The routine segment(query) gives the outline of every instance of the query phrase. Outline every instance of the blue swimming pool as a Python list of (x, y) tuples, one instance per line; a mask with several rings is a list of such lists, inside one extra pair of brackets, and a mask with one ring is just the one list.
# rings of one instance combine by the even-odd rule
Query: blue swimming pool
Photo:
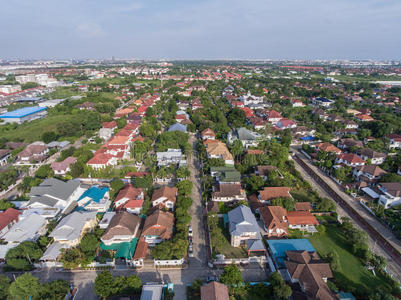
[(93, 186), (87, 190), (82, 194), (78, 200), (78, 201), (86, 197), (88, 197), (92, 199), (97, 203), (101, 202), (100, 201), (109, 190), (110, 189), (106, 187), (102, 187), (100, 188), (96, 186)]

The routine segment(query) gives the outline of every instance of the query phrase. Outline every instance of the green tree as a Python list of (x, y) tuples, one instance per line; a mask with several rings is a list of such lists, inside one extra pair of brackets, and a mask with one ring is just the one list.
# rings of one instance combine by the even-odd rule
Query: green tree
[(339, 256), (337, 252), (333, 250), (327, 254), (326, 258), (330, 265), (331, 270), (334, 271), (338, 271), (338, 270), (340, 266)]
[(227, 120), (233, 128), (237, 128), (244, 127), (246, 123), (246, 116), (244, 111), (236, 107), (232, 108), (227, 115)]
[(100, 243), (98, 238), (97, 238), (95, 234), (91, 233), (88, 233), (81, 239), (80, 248), (85, 255), (88, 256), (94, 256), (95, 254), (95, 252), (98, 247)]
[(191, 194), (192, 190), (193, 184), (191, 181), (187, 180), (183, 180), (177, 183), (178, 192), (179, 194), (187, 196)]
[(113, 295), (114, 281), (114, 279), (110, 271), (102, 271), (102, 272), (98, 274), (95, 280), (94, 285), (94, 290), (96, 294), (104, 299)]
[(220, 281), (225, 284), (230, 286), (234, 285), (238, 285), (242, 283), (243, 282), (241, 272), (239, 268), (235, 265), (231, 265), (226, 267), (225, 267), (223, 272), (221, 276), (220, 277)]
[(64, 280), (55, 280), (51, 282), (47, 282), (42, 286), (40, 294), (40, 299), (43, 300), (64, 300), (69, 291), (70, 287), (68, 281)]
[(16, 247), (9, 250), (6, 255), (6, 261), (8, 266), (14, 269), (19, 270), (27, 270), (31, 269), (33, 263), (39, 260), (43, 253), (42, 249), (35, 243), (30, 241), (25, 241), (20, 244)]
[(42, 179), (54, 177), (54, 173), (49, 164), (47, 164), (39, 167), (35, 174), (35, 176)]
[(131, 275), (125, 278), (125, 287), (123, 291), (122, 290), (122, 294), (127, 295), (131, 295), (140, 293), (142, 286), (142, 282), (140, 278), (136, 275)]
[(47, 144), (51, 142), (56, 140), (57, 139), (57, 135), (56, 132), (52, 131), (48, 131), (43, 133), (41, 138), (43, 142)]
[(270, 295), (271, 295), (272, 299), (282, 300), (286, 300), (291, 296), (292, 292), (291, 288), (284, 282), (281, 276), (278, 272), (272, 272), (268, 280), (269, 284), (270, 283), (268, 287)]
[(9, 290), (9, 294), (11, 298), (16, 300), (29, 299), (40, 299), (40, 294), (41, 286), (38, 279), (29, 273), (25, 273), (20, 276), (16, 278), (16, 279), (10, 286)]
[(0, 299), (6, 299), (9, 293), (10, 282), (11, 282), (9, 278), (5, 275), (0, 275)]
[(265, 183), (263, 178), (259, 176), (250, 176), (252, 177), (247, 177), (245, 180), (246, 185), (247, 183), (247, 187), (250, 192), (251, 193), (255, 193), (264, 186)]
[(82, 263), (84, 258), (84, 254), (81, 252), (79, 248), (70, 248), (68, 249), (61, 249), (61, 257), (60, 261), (62, 262), (63, 266), (63, 268), (68, 269), (72, 269), (76, 268)]
[(397, 174), (393, 173), (388, 173), (384, 175), (383, 175), (380, 180), (382, 182), (401, 182), (401, 176)]
[(71, 165), (70, 166), (70, 172), (69, 172), (72, 177), (76, 178), (80, 176), (84, 173), (84, 167), (83, 163), (77, 161), (77, 162)]

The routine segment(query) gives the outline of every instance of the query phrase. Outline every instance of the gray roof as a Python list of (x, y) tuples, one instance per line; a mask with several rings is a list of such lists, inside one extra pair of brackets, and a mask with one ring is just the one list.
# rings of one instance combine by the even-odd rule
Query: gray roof
[(70, 241), (78, 239), (80, 237), (82, 229), (87, 222), (96, 218), (97, 211), (89, 212), (77, 211), (70, 214), (63, 218), (49, 236), (54, 238), (56, 240), (70, 240)]
[(262, 137), (259, 133), (251, 131), (247, 129), (242, 127), (242, 128), (237, 129), (237, 132), (239, 139), (244, 140), (252, 140), (257, 139)]
[(39, 201), (39, 202), (44, 201), (50, 201), (48, 200), (41, 199), (40, 201), (38, 198), (42, 198), (45, 196), (66, 201), (74, 192), (80, 185), (80, 182), (77, 180), (71, 180), (67, 182), (62, 181), (54, 178), (44, 180), (39, 186), (31, 188), (30, 196), (30, 200), (29, 204)]
[(258, 224), (254, 215), (249, 207), (241, 205), (228, 212), (229, 226), (229, 230), (231, 235), (241, 235), (246, 232), (255, 232), (259, 233), (260, 231)]
[(12, 226), (10, 230), (3, 236), (3, 239), (8, 242), (21, 242), (29, 240), (33, 240), (37, 232), (47, 223), (46, 219), (41, 216), (37, 214), (30, 214)]
[(245, 242), (247, 242), (247, 245), (248, 251), (259, 251), (266, 250), (264, 245), (261, 239), (249, 239)]
[(52, 260), (56, 260), (60, 254), (61, 253), (61, 249), (66, 249), (70, 248), (68, 244), (58, 243), (60, 242), (54, 242), (47, 248), (43, 255), (40, 259), (41, 261)]
[(168, 130), (168, 132), (175, 131), (187, 132), (187, 126), (179, 123), (178, 123), (171, 125)]

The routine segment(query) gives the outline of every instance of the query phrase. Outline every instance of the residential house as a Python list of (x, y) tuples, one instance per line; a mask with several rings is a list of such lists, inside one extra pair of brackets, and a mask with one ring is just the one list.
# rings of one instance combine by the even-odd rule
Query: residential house
[(377, 152), (372, 149), (368, 148), (364, 148), (362, 149), (358, 149), (356, 152), (361, 158), (365, 160), (365, 161), (370, 160), (371, 164), (378, 165), (383, 164), (387, 156), (385, 153), (383, 153)]
[(232, 143), (236, 140), (240, 140), (244, 147), (247, 148), (253, 146), (257, 146), (263, 137), (262, 135), (256, 132), (251, 131), (243, 127), (237, 129), (235, 129), (228, 134), (228, 143)]
[(85, 190), (78, 180), (70, 180), (66, 182), (53, 178), (46, 179), (38, 186), (32, 187), (29, 195), (30, 199), (24, 208), (38, 213), (47, 218), (51, 218), (56, 216), (60, 212), (63, 214), (67, 214), (73, 210), (77, 204), (76, 202)]
[(357, 114), (359, 115), (355, 115), (355, 119), (358, 121), (363, 122), (368, 122), (375, 121), (370, 115), (364, 114)]
[(157, 152), (156, 155), (157, 160), (157, 164), (159, 167), (171, 165), (169, 164), (178, 164), (181, 162), (182, 158), (182, 153), (180, 149), (168, 149), (167, 151), (163, 152)]
[(239, 100), (244, 103), (245, 106), (252, 104), (258, 104), (263, 102), (263, 96), (257, 96), (251, 95), (250, 91), (247, 91), (249, 92), (245, 95), (239, 97)]
[(393, 148), (401, 149), (401, 135), (397, 134), (391, 134), (386, 136), (389, 140), (389, 147), (390, 149)]
[(379, 197), (379, 204), (383, 205), (385, 209), (395, 205), (401, 204), (401, 183), (399, 182), (382, 182), (377, 185), (379, 189), (382, 194)]
[(153, 192), (151, 200), (152, 206), (157, 206), (161, 208), (165, 207), (171, 210), (174, 210), (176, 199), (178, 193), (178, 189), (175, 187), (163, 186)]
[(109, 187), (95, 185), (88, 187), (90, 186), (83, 185), (84, 188), (89, 188), (77, 199), (77, 210), (82, 211), (94, 211), (99, 213), (106, 212), (109, 208), (111, 204), (109, 193)]
[(286, 256), (285, 264), (291, 283), (300, 285), (300, 289), (307, 299), (326, 300), (333, 300), (338, 299), (328, 286), (326, 283), (328, 279), (333, 277), (329, 264), (320, 259), (320, 258), (316, 252), (309, 252), (305, 250), (301, 251), (286, 251)]
[(342, 138), (344, 139), (340, 139), (337, 144), (337, 147), (341, 149), (348, 149), (352, 147), (353, 148), (362, 148), (363, 146), (363, 142), (358, 140), (356, 140), (352, 138)]
[(228, 300), (230, 299), (227, 286), (226, 285), (216, 281), (212, 281), (202, 286), (200, 291), (201, 293), (201, 300)]
[(301, 101), (297, 99), (292, 99), (291, 101), (292, 107), (305, 107), (306, 105)]
[(18, 219), (20, 220), (14, 224), (1, 238), (3, 242), (0, 246), (0, 260), (4, 260), (6, 254), (8, 250), (13, 248), (17, 246), (21, 243), (25, 241), (31, 241), (36, 242), (41, 235), (45, 234), (46, 230), (47, 220), (41, 216), (34, 213)]
[(41, 162), (45, 160), (49, 151), (48, 146), (41, 142), (35, 142), (29, 145), (17, 155), (17, 164), (23, 164), (35, 162)]
[(53, 162), (51, 165), (52, 170), (53, 170), (55, 175), (59, 175), (64, 176), (68, 172), (71, 170), (70, 167), (72, 164), (76, 163), (77, 159), (74, 157), (67, 157), (66, 159), (61, 162)]
[(104, 153), (100, 153), (95, 155), (85, 164), (88, 166), (94, 169), (103, 169), (109, 166), (116, 166), (118, 162), (118, 159), (114, 156), (110, 154)]
[(114, 131), (112, 129), (108, 128), (100, 128), (98, 133), (99, 137), (100, 138), (104, 141), (108, 141), (113, 135)]
[(102, 128), (114, 130), (118, 128), (117, 123), (116, 121), (112, 121), (108, 122), (103, 122), (102, 124)]
[(314, 148), (316, 152), (322, 151), (327, 153), (331, 153), (340, 154), (343, 152), (340, 149), (330, 143), (326, 142), (322, 142), (324, 143), (320, 143), (313, 145)]
[(383, 175), (387, 174), (388, 173), (379, 167), (380, 166), (374, 165), (362, 165), (364, 166), (359, 166), (354, 168), (353, 173), (354, 178), (361, 182), (365, 182), (370, 185), (377, 183)]
[(296, 202), (294, 207), (296, 211), (308, 211), (308, 212), (312, 211), (312, 206), (310, 202)]
[(243, 205), (241, 205), (228, 212), (229, 231), (231, 238), (231, 246), (236, 247), (247, 244), (247, 240), (260, 240), (260, 229), (256, 219), (250, 208)]
[(215, 187), (211, 197), (212, 201), (221, 202), (226, 202), (237, 201), (246, 200), (246, 198), (245, 191), (242, 189), (241, 184), (220, 184)]
[(307, 229), (307, 230), (312, 232), (316, 232), (314, 226), (319, 224), (315, 216), (308, 211), (288, 211), (287, 213), (287, 217), (289, 225), (289, 228), (294, 229)]
[(7, 210), (0, 212), (0, 238), (9, 231), (9, 230), (14, 224), (18, 222), (21, 212), (13, 208), (8, 208)]
[(355, 154), (351, 153), (342, 153), (344, 154), (337, 155), (336, 161), (335, 159), (336, 164), (344, 164), (348, 166), (354, 167), (361, 166), (365, 165), (366, 162), (362, 158)]
[(180, 131), (186, 133), (187, 131), (187, 125), (182, 124), (178, 123), (172, 125), (168, 128), (168, 132), (176, 131)]
[(311, 104), (316, 107), (331, 108), (335, 101), (333, 100), (322, 97), (317, 97), (312, 99)]
[(224, 160), (226, 164), (230, 165), (234, 165), (234, 159), (232, 155), (229, 151), (226, 145), (219, 141), (215, 142), (217, 143), (213, 143), (207, 144), (207, 145), (206, 149), (209, 160), (211, 158), (219, 158)]
[(355, 121), (351, 120), (346, 120), (342, 123), (344, 123), (346, 129), (357, 129), (359, 126)]
[(141, 188), (135, 188), (132, 184), (128, 184), (122, 188), (119, 192), (114, 201), (115, 210), (118, 211), (127, 211), (127, 212), (139, 215), (141, 211), (144, 200), (144, 190)]
[(104, 233), (101, 238), (102, 243), (107, 246), (109, 245), (122, 243), (129, 242), (133, 239), (138, 237), (139, 233), (139, 228), (141, 223), (141, 219), (139, 216), (125, 212), (117, 212), (112, 218), (109, 225)]
[(144, 237), (149, 246), (153, 246), (163, 241), (171, 238), (173, 233), (174, 220), (174, 216), (172, 213), (163, 211), (158, 209), (156, 209), (153, 213), (146, 218), (141, 237)]
[(203, 108), (203, 104), (202, 106), (200, 98), (196, 98), (192, 100), (191, 104), (192, 110), (194, 110), (198, 109)]
[(256, 175), (261, 177), (265, 180), (267, 179), (269, 174), (272, 172), (278, 171), (277, 167), (269, 165), (263, 165), (265, 166), (260, 165), (262, 166), (256, 166), (255, 169), (255, 173)]
[(266, 120), (271, 123), (274, 124), (278, 123), (283, 117), (282, 116), (280, 113), (274, 110), (271, 110), (266, 113)]
[(218, 184), (240, 184), (241, 182), (241, 175), (233, 166), (230, 166), (226, 167), (211, 167), (210, 170), (211, 176), (213, 176)]
[(201, 136), (202, 140), (211, 139), (209, 140), (214, 140), (216, 136), (214, 132), (214, 131), (209, 128), (206, 129), (201, 132)]
[(0, 149), (0, 166), (2, 166), (6, 164), (8, 160), (11, 156), (11, 150), (7, 149)]
[(49, 237), (53, 238), (54, 242), (63, 244), (67, 248), (74, 247), (80, 244), (81, 239), (85, 233), (93, 229), (97, 225), (96, 211), (91, 212), (75, 211), (70, 214), (64, 217), (58, 224), (50, 234)]
[(280, 129), (280, 130), (296, 128), (297, 127), (297, 123), (295, 121), (285, 118), (283, 118), (275, 124), (276, 128)]
[(289, 226), (287, 218), (287, 213), (285, 209), (280, 206), (263, 206), (258, 209), (264, 225), (264, 229), (266, 232), (268, 238), (275, 237), (283, 237), (288, 236), (288, 228)]
[(289, 192), (290, 192), (290, 188), (286, 187), (264, 187), (264, 189), (260, 191), (259, 190), (259, 194), (258, 198), (261, 204), (270, 204), (271, 200), (278, 198), (292, 198), (292, 197)]

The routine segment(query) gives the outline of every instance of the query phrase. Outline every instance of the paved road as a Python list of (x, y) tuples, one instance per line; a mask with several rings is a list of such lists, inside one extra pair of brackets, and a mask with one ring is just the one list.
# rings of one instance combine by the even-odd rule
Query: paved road
[[(387, 263), (387, 268), (394, 276), (401, 283), (401, 269), (399, 265), (393, 261), (393, 260), (387, 253), (384, 249), (382, 249), (368, 234), (369, 238), (369, 244), (372, 251), (378, 255), (382, 256), (386, 259)], [(316, 191), (322, 196), (332, 199), (332, 197), (305, 171), (294, 159), (296, 169), (302, 174), (303, 178), (309, 182)], [(358, 202), (346, 194), (339, 190), (338, 186), (335, 186), (335, 191), (339, 193), (347, 202), (352, 202), (353, 208), (359, 212), (362, 210), (365, 215), (366, 211), (360, 206)], [(337, 207), (337, 212), (340, 218), (344, 216), (349, 217), (354, 224), (360, 229), (363, 230), (345, 210), (333, 200)], [(330, 184), (330, 186), (334, 188), (335, 183), (326, 175), (306, 160), (303, 160), (311, 167), (316, 171), (319, 171), (320, 174), (326, 178), (327, 178), (326, 183)], [(376, 220), (374, 220), (378, 223), (383, 227), (383, 225)], [(375, 227), (376, 231), (380, 228)], [(364, 215), (361, 213), (362, 217)]]
[(193, 154), (188, 161), (188, 165), (191, 173), (190, 180), (193, 184), (193, 188), (191, 196), (193, 203), (190, 209), (190, 213), (192, 217), (191, 225), (193, 232), (193, 243), (194, 257), (189, 259), (189, 267), (190, 269), (203, 266), (203, 267), (207, 267), (206, 243), (205, 238), (205, 229), (203, 217), (202, 194), (202, 186), (200, 178), (200, 174), (199, 169), (200, 169), (199, 162), (197, 156), (195, 152), (197, 140), (191, 133), (189, 140), (189, 143), (193, 145)]
[[(172, 269), (156, 270), (152, 268), (150, 269), (142, 269), (138, 271), (132, 270), (113, 270), (112, 272), (113, 276), (116, 276), (137, 274), (144, 283), (149, 282), (157, 282), (174, 283), (175, 289), (175, 299), (186, 299), (186, 285), (191, 283), (198, 278), (205, 280), (207, 276), (213, 275), (218, 276), (222, 274), (222, 269), (209, 270), (203, 267), (197, 268), (194, 267), (186, 269)], [(42, 283), (59, 279), (66, 280), (73, 283), (78, 289), (76, 300), (93, 300), (98, 298), (94, 293), (94, 281), (97, 275), (101, 271), (85, 271), (63, 272), (56, 272), (52, 269), (51, 269), (33, 273)], [(242, 269), (242, 276), (245, 281), (263, 281), (267, 279), (265, 270), (255, 263), (246, 269)]]

